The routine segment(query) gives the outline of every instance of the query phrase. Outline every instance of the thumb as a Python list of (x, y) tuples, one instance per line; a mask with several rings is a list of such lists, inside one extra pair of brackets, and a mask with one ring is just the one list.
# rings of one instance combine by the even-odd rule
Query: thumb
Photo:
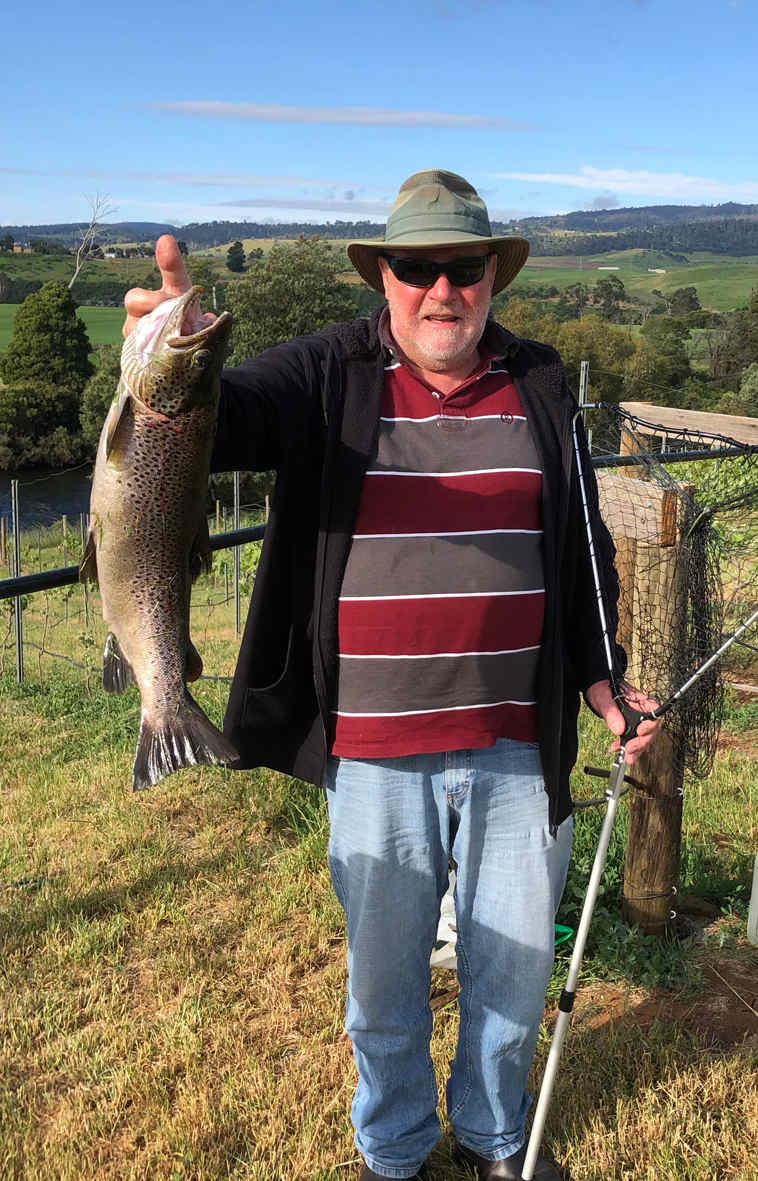
[(158, 238), (155, 252), (156, 262), (161, 272), (162, 280), (162, 289), (166, 296), (174, 297), (182, 294), (189, 290), (191, 285), (182, 254), (173, 235), (165, 234)]
[(626, 722), (620, 710), (612, 700), (605, 715), (605, 723), (615, 736), (621, 736), (626, 729)]

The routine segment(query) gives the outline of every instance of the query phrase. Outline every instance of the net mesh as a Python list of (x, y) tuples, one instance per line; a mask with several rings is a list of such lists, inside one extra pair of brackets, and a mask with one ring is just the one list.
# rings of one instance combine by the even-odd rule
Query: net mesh
[[(620, 586), (618, 638), (630, 658), (626, 678), (662, 702), (671, 697), (755, 609), (758, 596), (758, 449), (723, 435), (661, 426), (654, 421), (654, 406), (649, 420), (635, 417), (617, 405), (597, 404), (583, 412), (598, 484), (601, 512), (615, 543)], [(725, 702), (725, 680), (752, 680), (758, 685), (758, 652), (750, 632), (699, 678), (662, 721), (671, 736), (671, 748), (682, 770), (701, 778), (711, 770)]]

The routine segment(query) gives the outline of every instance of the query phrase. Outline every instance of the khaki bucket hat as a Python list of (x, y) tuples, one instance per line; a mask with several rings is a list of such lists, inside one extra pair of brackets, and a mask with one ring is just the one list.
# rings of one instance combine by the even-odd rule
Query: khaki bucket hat
[(498, 262), (492, 293), (496, 294), (512, 281), (525, 263), (529, 253), (529, 242), (525, 239), (513, 236), (493, 237), (486, 205), (471, 184), (457, 174), (441, 170), (428, 170), (413, 174), (403, 184), (388, 217), (384, 239), (357, 240), (349, 244), (347, 252), (354, 267), (371, 287), (383, 294), (384, 290), (378, 260), (385, 248), (408, 250), (410, 254), (415, 250), (485, 243), (497, 256)]

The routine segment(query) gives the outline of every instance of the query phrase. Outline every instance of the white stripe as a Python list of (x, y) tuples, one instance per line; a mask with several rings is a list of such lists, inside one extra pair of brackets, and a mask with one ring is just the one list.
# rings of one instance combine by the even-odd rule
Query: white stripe
[(532, 594), (545, 594), (545, 587), (528, 590), (469, 592), (456, 592), (424, 594), (373, 596), (340, 596), (339, 601), (396, 601), (413, 600), (480, 597), (484, 598)]
[(500, 650), (449, 652), (424, 654), (350, 654), (339, 652), (340, 659), (371, 660), (389, 659), (394, 660), (423, 660), (454, 657), (514, 654), (540, 650), (540, 644), (527, 647), (512, 649)]
[[(522, 415), (513, 415), (506, 411), (501, 413), (492, 415), (474, 415), (466, 416), (467, 422), (482, 422), (492, 420), (501, 420), (504, 415), (514, 421), (526, 421), (526, 417)], [(405, 417), (380, 417), (380, 422), (409, 422), (424, 423), (438, 420), (442, 417), (452, 417), (438, 413), (431, 416), (421, 418)]]
[(496, 534), (521, 534), (542, 535), (543, 530), (507, 529), (493, 529), (488, 530), (441, 532), (407, 533), (383, 534), (353, 534), (353, 540), (360, 539), (406, 538), (421, 537), (481, 536)]
[(396, 362), (386, 365), (384, 368), (385, 371), (392, 370), (401, 367), (402, 362), (396, 361)]
[(491, 708), (505, 704), (509, 704), (517, 706), (535, 706), (537, 701), (521, 701), (508, 699), (501, 701), (479, 705), (465, 705), (435, 709), (402, 711), (386, 713), (349, 713), (335, 710), (331, 711), (340, 717), (371, 718), (376, 717), (396, 717), (459, 711), (468, 709)]
[(402, 471), (378, 469), (367, 470), (366, 476), (403, 476), (425, 478), (453, 477), (492, 474), (532, 474), (541, 475), (541, 469), (528, 469), (509, 467), (500, 469), (480, 469), (444, 472), (432, 472)]

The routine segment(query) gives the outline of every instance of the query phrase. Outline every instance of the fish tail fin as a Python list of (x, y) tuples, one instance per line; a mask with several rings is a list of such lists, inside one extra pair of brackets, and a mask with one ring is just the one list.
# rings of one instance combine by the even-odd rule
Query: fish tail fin
[(160, 718), (156, 721), (142, 715), (133, 770), (133, 790), (137, 791), (154, 785), (173, 772), (187, 766), (206, 764), (230, 764), (239, 758), (238, 752), (209, 719), (187, 691), (177, 712), (168, 719)]

